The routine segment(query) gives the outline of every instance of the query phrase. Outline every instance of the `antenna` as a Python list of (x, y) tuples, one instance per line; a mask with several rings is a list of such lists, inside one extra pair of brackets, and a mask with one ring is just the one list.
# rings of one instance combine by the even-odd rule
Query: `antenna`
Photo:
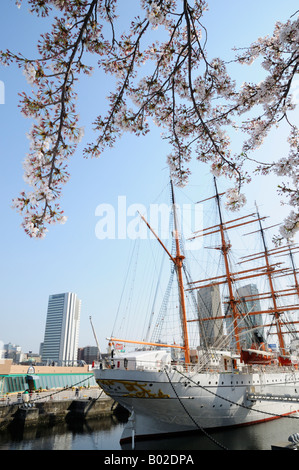
[(93, 325), (91, 316), (89, 317), (93, 333), (96, 343), (99, 353), (99, 355), (100, 361), (102, 359), (101, 352), (98, 341)]

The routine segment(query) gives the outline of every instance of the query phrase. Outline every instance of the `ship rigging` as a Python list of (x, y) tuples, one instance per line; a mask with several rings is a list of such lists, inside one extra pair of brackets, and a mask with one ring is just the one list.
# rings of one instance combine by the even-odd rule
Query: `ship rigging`
[[(260, 216), (258, 208), (252, 213), (228, 221), (224, 220), (217, 185), (215, 179), (215, 194), (212, 198), (216, 203), (218, 219), (217, 223), (194, 233), (192, 239), (220, 235), (220, 244), (208, 248), (221, 255), (225, 272), (193, 281), (187, 274), (185, 286), (186, 261), (179, 231), (173, 187), (171, 183), (172, 208), (174, 212), (173, 243), (175, 249), (174, 254), (165, 245), (144, 217), (140, 217), (171, 260), (172, 274), (176, 273), (179, 302), (179, 323), (182, 334), (181, 341), (161, 341), (162, 336), (151, 336), (157, 340), (137, 340), (111, 336), (108, 341), (112, 346), (118, 343), (136, 345), (137, 349), (131, 352), (116, 352), (110, 361), (103, 362), (100, 368), (94, 370), (96, 380), (104, 391), (129, 410), (134, 418), (134, 437), (139, 438), (210, 429), (253, 424), (280, 417), (292, 415), (299, 410), (298, 386), (299, 388), (297, 320), (287, 318), (299, 310), (298, 297), (299, 292), (294, 255), (299, 250), (295, 244), (268, 249), (265, 232), (271, 227), (264, 227), (265, 217)], [(228, 235), (234, 229), (248, 226), (258, 222), (258, 229), (246, 235), (258, 233), (262, 242), (261, 250), (241, 257), (238, 262), (239, 269), (233, 268), (230, 260), (232, 247)], [(203, 293), (208, 293), (213, 301), (219, 296), (220, 288), (226, 290), (226, 295), (222, 302), (223, 309), (215, 309), (212, 301), (206, 306)], [(241, 283), (261, 279), (266, 281), (266, 289), (248, 291)], [(292, 276), (292, 286), (276, 289), (277, 280), (287, 276)], [(196, 347), (190, 339), (190, 329), (195, 325), (201, 340)], [(191, 319), (187, 308), (187, 298), (190, 294), (195, 305), (195, 314)], [(288, 256), (291, 267), (284, 267), (282, 262), (272, 258)], [(122, 440), (131, 439), (131, 429), (125, 428)], [(276, 334), (277, 344), (269, 344), (269, 336)], [(294, 304), (283, 305), (281, 301), (293, 297)], [(159, 332), (164, 325), (165, 315), (159, 326)], [(251, 263), (259, 261), (259, 266), (250, 267)], [(261, 305), (265, 301), (270, 302), (267, 308)], [(292, 342), (286, 342), (287, 335), (292, 337)], [(210, 326), (218, 325), (218, 332)], [(169, 305), (165, 302), (166, 311)]]
[[(284, 297), (293, 296), (299, 297), (299, 288), (294, 258), (294, 254), (299, 248), (290, 244), (285, 247), (279, 247), (269, 250), (266, 244), (265, 229), (263, 222), (267, 217), (261, 217), (257, 205), (256, 212), (225, 222), (223, 218), (220, 198), (224, 193), (219, 194), (215, 178), (215, 195), (207, 199), (216, 199), (219, 223), (203, 229), (194, 234), (190, 240), (194, 240), (199, 237), (205, 237), (219, 232), (221, 244), (213, 249), (220, 251), (224, 262), (224, 274), (196, 281), (192, 281), (186, 272), (184, 261), (185, 257), (182, 253), (176, 210), (176, 204), (172, 182), (170, 183), (174, 225), (173, 236), (175, 243), (175, 254), (171, 254), (142, 214), (139, 214), (141, 218), (168, 256), (172, 262), (177, 276), (180, 306), (180, 316), (182, 336), (182, 344), (174, 344), (150, 340), (136, 340), (113, 337), (109, 338), (110, 344), (116, 343), (137, 344), (144, 347), (159, 347), (182, 350), (184, 354), (184, 360), (186, 364), (190, 364), (190, 347), (188, 325), (195, 322), (199, 323), (199, 330), (201, 337), (201, 345), (210, 353), (209, 348), (206, 344), (204, 323), (219, 320), (232, 322), (231, 335), (233, 339), (231, 343), (244, 363), (272, 363), (275, 355), (281, 365), (291, 364), (291, 359), (285, 344), (284, 336), (291, 332), (296, 340), (298, 331), (293, 328), (299, 322), (295, 320), (291, 321), (282, 320), (283, 314), (299, 310), (298, 302), (292, 306), (279, 305), (278, 300)], [(263, 265), (236, 271), (232, 271), (229, 257), (231, 249), (231, 244), (227, 235), (230, 230), (254, 223), (259, 223), (259, 229), (248, 234), (258, 233), (262, 239), (263, 251), (241, 257), (239, 265), (252, 262), (258, 259), (263, 259)], [(197, 318), (188, 319), (185, 297), (187, 292), (199, 292), (208, 288), (225, 285), (228, 289), (228, 297), (223, 303), (226, 307), (226, 312), (217, 316), (202, 316), (198, 305), (195, 306), (198, 312)], [(268, 280), (268, 291), (264, 292), (237, 296), (235, 287), (238, 282), (254, 279), (264, 277)], [(275, 326), (279, 349), (279, 355), (266, 350), (265, 341), (265, 336), (262, 332), (263, 329), (272, 328), (270, 335), (274, 334), (272, 326)], [(244, 303), (266, 300), (271, 298), (272, 306), (266, 309), (253, 310), (249, 312), (244, 311)], [(288, 289), (276, 290), (274, 284), (276, 278), (289, 275), (294, 277), (295, 285)], [(292, 268), (282, 267), (282, 263), (270, 261), (272, 256), (282, 256), (287, 254), (290, 258)], [(251, 321), (253, 316), (264, 315), (272, 316), (271, 322), (258, 325)], [(242, 346), (244, 336), (252, 333), (252, 346), (246, 349)], [(284, 331), (283, 326), (292, 326), (292, 330)], [(184, 272), (188, 284), (184, 286)]]

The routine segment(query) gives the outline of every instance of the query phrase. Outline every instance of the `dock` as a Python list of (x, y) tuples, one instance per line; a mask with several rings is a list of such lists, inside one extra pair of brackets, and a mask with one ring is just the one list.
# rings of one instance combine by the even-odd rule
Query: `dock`
[(27, 428), (39, 425), (52, 425), (57, 423), (74, 421), (81, 422), (91, 419), (95, 419), (115, 414), (119, 411), (124, 412), (98, 385), (95, 380), (92, 368), (88, 365), (70, 367), (54, 365), (50, 366), (40, 365), (33, 366), (13, 364), (12, 359), (4, 359), (0, 364), (0, 431), (4, 430), (11, 426), (23, 427)]
[(19, 396), (11, 397), (0, 405), (0, 431), (6, 430), (9, 427), (15, 426), (30, 427), (41, 425), (53, 425), (62, 422), (81, 421), (98, 418), (114, 414), (117, 410), (117, 406), (113, 400), (105, 394), (97, 387), (89, 390), (81, 390), (77, 395), (71, 390), (62, 390), (54, 394), (47, 392), (37, 393), (31, 396), (28, 400), (24, 401), (23, 396), (21, 401)]

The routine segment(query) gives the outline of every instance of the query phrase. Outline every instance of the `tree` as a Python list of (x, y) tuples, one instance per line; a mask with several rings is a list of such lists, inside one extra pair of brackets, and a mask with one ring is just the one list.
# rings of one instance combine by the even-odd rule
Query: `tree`
[[(299, 227), (298, 158), (299, 139), (298, 128), (290, 121), (290, 112), (297, 106), (292, 98), (291, 88), (298, 73), (299, 57), (299, 19), (294, 15), (284, 24), (277, 22), (272, 37), (261, 38), (246, 49), (236, 51), (235, 62), (249, 64), (262, 58), (262, 66), (267, 72), (266, 78), (258, 84), (246, 83), (237, 91), (235, 81), (227, 73), (227, 64), (220, 58), (209, 60), (207, 52), (207, 31), (203, 23), (204, 14), (208, 6), (206, 0), (140, 0), (141, 15), (134, 17), (127, 31), (119, 35), (116, 12), (118, 0), (27, 0), (33, 14), (49, 16), (56, 12), (52, 30), (42, 35), (38, 44), (38, 58), (25, 58), (10, 51), (2, 52), (0, 56), (3, 64), (17, 63), (34, 89), (29, 97), (25, 92), (21, 94), (22, 113), (35, 119), (30, 133), (31, 150), (24, 164), (26, 180), (33, 188), (32, 192), (24, 193), (14, 200), (14, 205), (24, 218), (23, 226), (30, 236), (41, 237), (45, 235), (47, 224), (66, 221), (58, 202), (63, 185), (68, 181), (67, 162), (83, 135), (75, 105), (75, 85), (81, 73), (89, 74), (93, 71), (84, 61), (89, 54), (97, 54), (99, 67), (116, 78), (116, 86), (109, 96), (109, 110), (106, 116), (98, 116), (94, 123), (97, 138), (84, 149), (85, 156), (98, 157), (108, 146), (112, 146), (122, 133), (128, 131), (138, 136), (149, 132), (151, 120), (163, 128), (164, 138), (168, 140), (172, 149), (168, 159), (173, 179), (179, 185), (185, 185), (189, 175), (188, 162), (193, 158), (209, 163), (214, 176), (225, 175), (232, 180), (234, 185), (228, 192), (227, 205), (233, 210), (239, 209), (247, 201), (240, 188), (250, 180), (245, 165), (253, 151), (260, 146), (271, 129), (284, 120), (290, 126), (289, 155), (275, 162), (257, 164), (256, 171), (265, 174), (274, 173), (284, 178), (279, 189), (293, 209), (281, 228), (281, 234), (278, 239), (291, 237)], [(238, 156), (231, 153), (228, 129), (237, 126), (248, 135)], [(163, 39), (156, 29), (163, 26)], [(108, 24), (110, 35), (102, 31)], [(146, 74), (140, 68), (147, 63)], [(22, 0), (16, 2), (20, 8)]]

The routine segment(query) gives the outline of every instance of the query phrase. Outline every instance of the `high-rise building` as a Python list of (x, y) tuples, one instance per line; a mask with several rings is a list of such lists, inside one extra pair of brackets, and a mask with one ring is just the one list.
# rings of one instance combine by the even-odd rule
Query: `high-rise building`
[[(14, 363), (18, 363), (22, 361), (23, 359), (23, 355), (21, 347), (17, 345), (10, 343), (6, 344), (4, 344), (3, 349), (4, 355), (3, 353), (4, 358), (8, 358), (13, 359)], [(1, 358), (1, 350), (0, 352), (0, 360)]]
[[(236, 299), (238, 302), (238, 311), (240, 315), (239, 319), (237, 321), (239, 332), (240, 342), (242, 347), (251, 347), (252, 343), (256, 343), (263, 342), (263, 336), (262, 329), (258, 329), (257, 326), (262, 324), (262, 320), (259, 315), (250, 315), (251, 313), (261, 311), (261, 306), (259, 298), (259, 292), (257, 286), (254, 284), (249, 284), (236, 289)], [(232, 312), (230, 306), (227, 311), (228, 313), (228, 317), (226, 321), (226, 326), (230, 336), (233, 337), (232, 332), (234, 328), (234, 323), (232, 317)], [(234, 346), (234, 340), (232, 340)]]
[(217, 319), (213, 320), (206, 320), (204, 319), (209, 318), (218, 317), (222, 315), (222, 309), (220, 293), (218, 284), (214, 286), (210, 286), (199, 289), (198, 296), (198, 303), (199, 319), (205, 320), (201, 322), (199, 323), (201, 338), (201, 344), (204, 346), (213, 346), (217, 345), (217, 339), (223, 336), (223, 324), (222, 320)]
[(81, 302), (74, 293), (65, 293), (61, 294), (50, 295), (49, 298), (46, 323), (44, 339), (42, 351), (42, 362), (53, 362), (65, 365), (70, 365), (77, 360), (77, 354), (79, 333)]
[[(237, 289), (237, 293), (240, 301), (240, 308), (241, 312), (245, 315), (250, 313), (255, 312), (261, 311), (261, 306), (259, 298), (259, 290), (255, 284), (248, 284)], [(243, 329), (245, 327), (254, 329), (255, 328), (263, 323), (262, 320), (261, 315), (248, 315), (246, 318), (246, 322), (242, 324)], [(262, 330), (255, 329), (253, 334), (257, 337), (252, 338), (252, 334), (245, 335), (245, 340), (248, 347), (250, 347), (252, 342), (257, 339), (259, 340), (263, 337)]]

